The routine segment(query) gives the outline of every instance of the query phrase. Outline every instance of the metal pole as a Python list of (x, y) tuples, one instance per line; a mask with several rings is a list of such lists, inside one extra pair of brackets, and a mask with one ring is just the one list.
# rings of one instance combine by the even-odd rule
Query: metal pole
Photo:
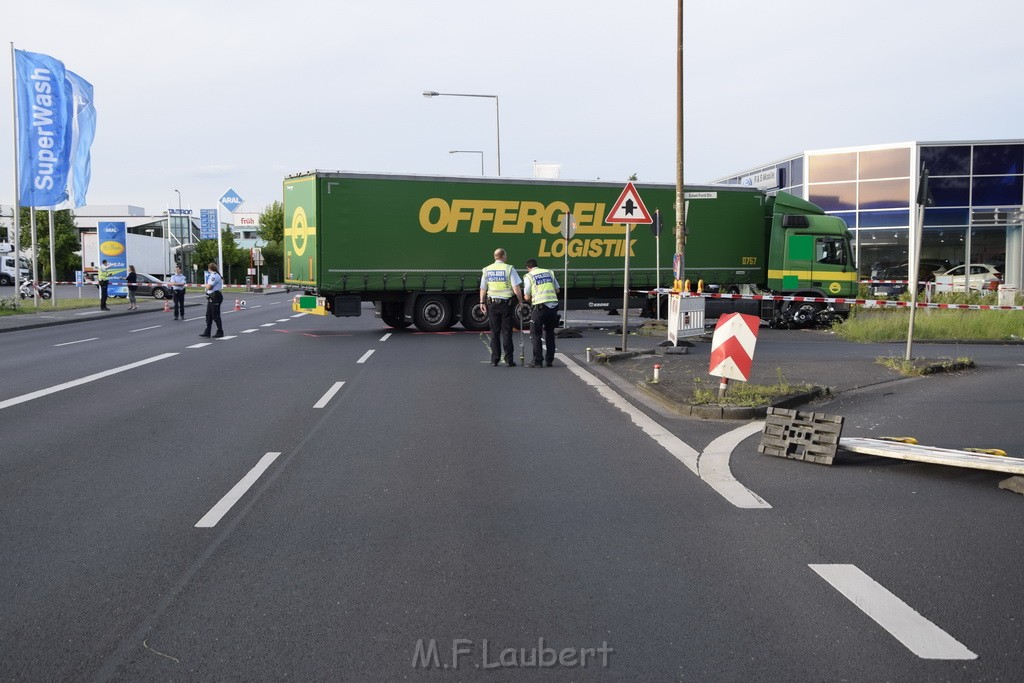
[(562, 284), (563, 286), (563, 324), (562, 322), (563, 331), (569, 329), (569, 324), (567, 315), (568, 307), (568, 260), (569, 238), (565, 237), (564, 271), (563, 276), (564, 280)]
[(500, 145), (500, 123), (499, 100), (497, 96), (494, 96), (496, 108), (496, 132), (497, 154), (497, 174), (500, 178), (501, 174)]
[(14, 139), (14, 144), (12, 157), (14, 162), (14, 204), (12, 212), (12, 222), (14, 249), (14, 296), (17, 297), (20, 286), (20, 200), (21, 202), (19, 181), (20, 177), (19, 162), (19, 136), (18, 131), (17, 90), (16, 55), (13, 41), (11, 41), (12, 105), (12, 112)]
[(632, 225), (627, 223), (625, 226), (625, 238), (624, 242), (625, 246), (624, 269), (623, 303), (622, 320), (621, 351), (627, 351), (628, 300), (629, 294), (629, 270), (630, 248), (630, 232)]
[(49, 250), (50, 272), (51, 298), (51, 307), (56, 309), (56, 288), (55, 265), (55, 221), (53, 208), (48, 211), (49, 225)]
[(677, 50), (677, 124), (676, 128), (677, 148), (676, 198), (675, 207), (676, 211), (675, 252), (679, 260), (679, 269), (678, 280), (673, 289), (681, 289), (681, 284), (685, 279), (685, 255), (684, 251), (686, 227), (685, 222), (684, 199), (684, 124), (683, 77), (684, 72), (683, 31), (683, 0), (678, 0)]
[[(32, 249), (32, 282), (34, 288), (39, 279), (38, 268), (37, 229), (36, 218), (36, 210), (34, 206), (30, 210), (30, 230)], [(39, 297), (35, 296), (33, 298), (35, 307), (39, 308)], [(20, 260), (16, 259), (17, 263), (16, 268), (20, 267)]]

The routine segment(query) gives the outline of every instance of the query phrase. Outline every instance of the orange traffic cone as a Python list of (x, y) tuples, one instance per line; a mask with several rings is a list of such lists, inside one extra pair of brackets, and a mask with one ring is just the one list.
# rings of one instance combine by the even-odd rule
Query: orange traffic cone
[(240, 301), (239, 299), (236, 299), (234, 307), (234, 310), (237, 311), (241, 310), (241, 306)]
[(164, 301), (164, 305), (163, 312), (171, 312), (170, 301), (165, 296)]

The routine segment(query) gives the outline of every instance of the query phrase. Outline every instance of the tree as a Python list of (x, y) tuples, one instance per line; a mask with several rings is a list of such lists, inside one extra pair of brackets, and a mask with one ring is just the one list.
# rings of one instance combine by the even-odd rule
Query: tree
[[(230, 277), (232, 281), (237, 280), (236, 273), (230, 270), (241, 266), (243, 274), (249, 263), (249, 251), (238, 247), (233, 232), (226, 227), (222, 232), (222, 238), (223, 264), (225, 281), (229, 280), (227, 273), (231, 273)], [(218, 240), (206, 239), (197, 242), (191, 259), (193, 263), (198, 265), (199, 269), (205, 271), (209, 263), (218, 261)]]
[(260, 215), (260, 225), (259, 236), (268, 243), (262, 249), (264, 259), (263, 271), (273, 279), (283, 280), (284, 244), (284, 208), (282, 202), (274, 201)]
[(274, 242), (279, 244), (283, 243), (284, 235), (284, 213), (282, 201), (274, 201), (260, 214), (259, 221), (260, 226), (259, 233), (260, 238), (269, 243)]
[[(71, 280), (73, 273), (81, 268), (81, 256), (78, 252), (81, 248), (78, 230), (76, 226), (74, 213), (70, 210), (62, 210), (54, 212), (55, 254), (56, 280)], [(44, 279), (50, 279), (50, 252), (48, 211), (44, 210), (36, 210), (37, 255), (40, 277)], [(29, 207), (21, 207), (20, 216), (20, 245), (23, 251), (31, 250), (31, 216)]]

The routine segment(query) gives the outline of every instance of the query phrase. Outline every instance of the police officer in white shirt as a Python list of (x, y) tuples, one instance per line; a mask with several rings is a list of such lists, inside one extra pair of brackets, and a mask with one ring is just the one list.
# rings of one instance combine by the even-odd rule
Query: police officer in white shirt
[(488, 315), (491, 333), (491, 365), (498, 366), (503, 348), (507, 367), (515, 367), (514, 356), (514, 347), (512, 339), (512, 319), (513, 293), (520, 302), (524, 299), (521, 287), (522, 281), (514, 267), (505, 263), (506, 251), (500, 248), (494, 251), (494, 263), (482, 269), (482, 274), (479, 291), (481, 308)]

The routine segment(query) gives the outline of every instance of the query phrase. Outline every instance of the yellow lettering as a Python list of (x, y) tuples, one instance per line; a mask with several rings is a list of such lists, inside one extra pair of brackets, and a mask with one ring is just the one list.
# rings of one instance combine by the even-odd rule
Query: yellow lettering
[(520, 202), (520, 210), (518, 228), (518, 233), (525, 233), (527, 230), (527, 226), (532, 226), (531, 233), (539, 235), (543, 227), (543, 222), (542, 213), (544, 210), (544, 205), (538, 202), (528, 201)]
[(453, 200), (451, 207), (451, 214), (447, 229), (448, 232), (456, 232), (461, 221), (468, 220), (472, 218), (474, 206), (477, 202), (465, 200)]
[[(471, 233), (479, 233), (482, 221), (490, 221), (493, 225), (495, 214), (493, 208), (488, 208), (486, 204), (476, 202), (475, 205), (470, 230)], [(492, 233), (497, 231), (492, 229)]]
[[(426, 231), (430, 233), (435, 234), (442, 232), (447, 226), (449, 221), (450, 209), (446, 201), (440, 198), (432, 198), (423, 203), (420, 208), (419, 217), (421, 227)], [(439, 216), (435, 222), (432, 215), (435, 209)]]
[(542, 258), (551, 256), (550, 252), (547, 251), (547, 240), (542, 238), (538, 251), (538, 257)]
[(573, 214), (576, 220), (577, 228), (588, 226), (592, 226), (595, 220), (594, 213), (595, 203), (577, 202), (573, 208)]
[(569, 256), (575, 258), (580, 257), (584, 252), (585, 241), (574, 238), (569, 245)]
[(602, 252), (604, 240), (588, 240), (588, 250), (586, 255), (589, 257), (600, 257)]
[[(546, 232), (553, 235), (560, 233), (565, 214), (569, 212), (569, 208), (567, 204), (563, 202), (553, 202), (547, 206), (545, 211), (543, 227)], [(556, 215), (562, 214), (562, 217), (556, 221)]]
[(514, 234), (520, 232), (518, 224), (518, 212), (519, 202), (511, 201), (497, 201), (491, 203), (495, 211), (493, 231), (496, 234), (505, 234), (510, 233)]

